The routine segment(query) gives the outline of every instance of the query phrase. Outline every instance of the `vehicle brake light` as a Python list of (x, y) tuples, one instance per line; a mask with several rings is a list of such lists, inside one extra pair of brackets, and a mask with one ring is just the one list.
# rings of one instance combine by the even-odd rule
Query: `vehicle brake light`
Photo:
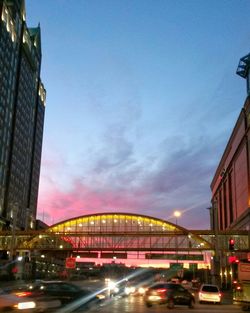
[(163, 288), (159, 289), (157, 289), (157, 292), (163, 293), (161, 292), (166, 292), (167, 289)]
[(33, 293), (31, 292), (28, 291), (24, 292), (17, 292), (14, 294), (18, 297), (24, 297), (29, 296)]
[(223, 296), (222, 295), (221, 291), (220, 293), (219, 291), (219, 297)]

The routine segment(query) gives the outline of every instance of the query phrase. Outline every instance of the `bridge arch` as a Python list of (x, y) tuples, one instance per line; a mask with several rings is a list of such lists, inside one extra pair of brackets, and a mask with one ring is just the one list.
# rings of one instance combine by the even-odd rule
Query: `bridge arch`
[[(51, 226), (47, 229), (45, 233), (59, 237), (66, 243), (63, 248), (72, 249), (76, 249), (80, 251), (100, 250), (105, 251), (160, 251), (181, 250), (185, 251), (194, 250), (211, 250), (213, 249), (210, 243), (201, 237), (178, 225), (161, 219), (145, 215), (126, 213), (120, 213), (109, 212), (103, 213), (84, 215), (62, 221)], [(33, 243), (39, 244), (41, 237), (34, 238)], [(62, 241), (59, 245), (62, 246)]]

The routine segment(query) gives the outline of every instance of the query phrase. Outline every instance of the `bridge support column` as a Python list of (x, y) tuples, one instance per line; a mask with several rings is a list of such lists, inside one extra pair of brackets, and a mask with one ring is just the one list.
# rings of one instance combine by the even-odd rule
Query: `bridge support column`
[(221, 270), (220, 258), (218, 254), (217, 256), (216, 253), (213, 258), (212, 267), (212, 283), (217, 285), (220, 286), (221, 286), (221, 278), (220, 274)]

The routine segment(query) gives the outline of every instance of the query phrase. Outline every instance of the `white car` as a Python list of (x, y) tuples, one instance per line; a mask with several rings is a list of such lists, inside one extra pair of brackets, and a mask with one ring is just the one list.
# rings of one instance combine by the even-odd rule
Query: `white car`
[(200, 303), (207, 302), (211, 302), (220, 304), (221, 302), (222, 295), (220, 290), (218, 286), (217, 285), (207, 284), (202, 284), (201, 286), (198, 294), (199, 300)]
[(12, 294), (10, 294), (2, 290), (0, 290), (0, 312), (25, 312), (30, 312), (33, 310), (32, 309), (36, 308), (36, 303), (33, 301), (26, 300), (16, 296)]

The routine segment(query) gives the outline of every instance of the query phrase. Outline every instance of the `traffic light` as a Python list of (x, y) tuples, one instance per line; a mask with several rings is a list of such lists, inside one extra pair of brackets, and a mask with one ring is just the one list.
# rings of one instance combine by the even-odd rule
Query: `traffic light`
[(235, 240), (231, 238), (229, 240), (229, 249), (230, 251), (234, 251), (235, 247), (234, 249), (235, 241)]

